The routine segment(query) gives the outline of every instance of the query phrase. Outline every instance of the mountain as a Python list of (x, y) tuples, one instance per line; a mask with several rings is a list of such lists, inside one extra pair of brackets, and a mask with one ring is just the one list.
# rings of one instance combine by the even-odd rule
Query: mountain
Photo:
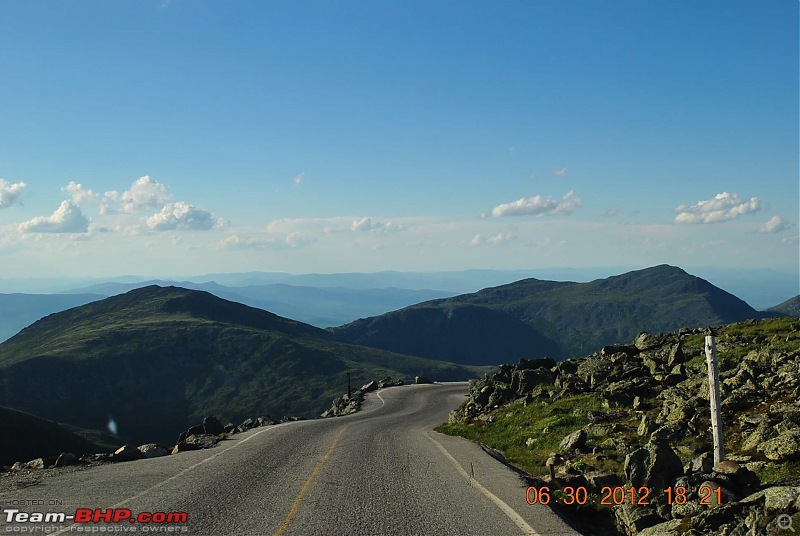
[(685, 326), (708, 326), (761, 317), (760, 313), (738, 298), (676, 267), (662, 265), (586, 283), (559, 282), (528, 279), (455, 297), (427, 302), (372, 318), (363, 319), (329, 330), (341, 340), (356, 344), (460, 363), (500, 363), (525, 358), (548, 356), (559, 359), (585, 354), (605, 345), (629, 340), (641, 331), (665, 332)]
[(330, 332), (255, 308), (222, 299), (205, 292), (173, 287), (150, 286), (45, 317), (0, 345), (0, 403), (52, 420), (92, 429), (104, 429), (110, 418), (116, 421), (120, 435), (132, 440), (170, 442), (179, 431), (211, 414), (233, 421), (264, 414), (314, 417), (328, 407), (332, 399), (346, 390), (346, 372), (351, 372), (354, 387), (383, 376), (406, 377), (425, 375), (439, 380), (475, 377), (476, 369), (337, 342)]
[(769, 313), (775, 313), (787, 316), (796, 317), (800, 317), (800, 295), (799, 295), (789, 299), (782, 303), (766, 310)]
[(0, 294), (0, 342), (9, 338), (25, 327), (39, 319), (50, 314), (98, 300), (105, 296), (97, 294), (67, 294), (59, 295), (25, 294), (15, 293), (13, 294)]
[(212, 281), (206, 282), (150, 280), (142, 282), (105, 282), (70, 291), (75, 292), (88, 292), (109, 296), (120, 294), (134, 289), (152, 285), (165, 286), (176, 286), (196, 290), (204, 290), (222, 298), (267, 310), (279, 315), (322, 327), (341, 325), (359, 318), (376, 315), (427, 300), (453, 296), (453, 292), (423, 289), (378, 288), (312, 287), (276, 283), (260, 285), (226, 286)]
[(45, 458), (59, 455), (63, 452), (71, 452), (77, 455), (87, 454), (112, 450), (118, 446), (111, 436), (56, 423), (27, 413), (0, 406), (0, 420), (3, 424), (3, 435), (6, 439), (0, 445), (0, 465), (10, 465), (17, 461), (25, 462), (35, 457)]

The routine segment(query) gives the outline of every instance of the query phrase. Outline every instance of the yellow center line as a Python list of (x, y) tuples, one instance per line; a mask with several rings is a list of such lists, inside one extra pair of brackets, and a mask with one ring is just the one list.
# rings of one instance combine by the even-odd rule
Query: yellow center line
[(334, 440), (330, 448), (324, 457), (320, 460), (303, 486), (291, 509), (277, 530), (274, 532), (273, 536), (281, 536), (287, 529), (298, 512), (300, 505), (305, 495), (308, 491), (324, 465), (328, 461), (345, 431), (347, 427), (343, 427)]

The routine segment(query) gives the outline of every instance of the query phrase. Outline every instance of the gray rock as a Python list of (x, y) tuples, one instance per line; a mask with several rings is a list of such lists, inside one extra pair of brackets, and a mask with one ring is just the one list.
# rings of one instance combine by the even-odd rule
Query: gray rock
[[(703, 499), (708, 503), (707, 508), (715, 508), (721, 505), (727, 505), (736, 502), (737, 498), (736, 494), (728, 488), (715, 481), (708, 480), (701, 483), (698, 487), (698, 492)], [(718, 495), (717, 489), (720, 490)], [(721, 501), (717, 500), (721, 498)]]
[(643, 414), (638, 428), (637, 432), (639, 436), (647, 436), (653, 433), (657, 427), (656, 423), (651, 420), (646, 414)]
[(672, 520), (657, 524), (640, 531), (638, 536), (677, 536), (686, 533), (682, 530), (683, 520), (681, 519), (672, 519)]
[(652, 349), (657, 347), (659, 343), (656, 339), (652, 337), (646, 332), (641, 332), (634, 341), (634, 345), (638, 350), (643, 351)]
[(218, 437), (210, 434), (198, 434), (196, 435), (191, 435), (187, 437), (185, 443), (189, 444), (193, 444), (201, 448), (208, 448), (212, 447), (218, 443), (219, 441)]
[(76, 455), (72, 453), (61, 453), (57, 458), (53, 466), (56, 467), (63, 467), (72, 465), (76, 464), (78, 459)]
[(37, 458), (27, 462), (25, 465), (26, 468), (31, 469), (44, 469), (46, 465), (45, 466), (45, 462), (43, 458)]
[(607, 486), (613, 488), (622, 485), (623, 483), (619, 476), (615, 474), (596, 471), (592, 471), (587, 473), (584, 475), (587, 481), (594, 489), (599, 490)]
[(221, 422), (217, 418), (213, 416), (208, 416), (204, 418), (203, 423), (204, 433), (214, 435), (220, 435), (225, 433), (225, 429)]
[[(238, 426), (243, 430), (247, 430), (252, 428), (256, 425), (254, 419), (250, 418), (248, 418)], [(185, 435), (184, 438), (185, 440)]]
[(425, 376), (415, 376), (415, 384), (432, 384), (433, 382), (431, 379)]
[(764, 443), (775, 437), (776, 433), (773, 426), (771, 426), (768, 420), (758, 423), (753, 431), (749, 433), (743, 432), (743, 438), (741, 444), (741, 450), (748, 451), (756, 449)]
[(712, 470), (713, 464), (713, 457), (711, 453), (705, 452), (699, 456), (692, 459), (690, 466), (690, 471), (693, 473), (708, 473)]
[(793, 505), (800, 497), (800, 487), (790, 486), (777, 486), (768, 488), (764, 490), (765, 509), (769, 513), (781, 513), (788, 512)]
[(735, 476), (742, 473), (745, 469), (736, 462), (731, 460), (724, 460), (713, 466), (713, 471), (716, 473), (733, 476)]
[(561, 442), (559, 447), (561, 451), (569, 453), (578, 449), (581, 449), (585, 446), (588, 436), (584, 429), (580, 429), (565, 437)]
[(189, 443), (185, 441), (181, 441), (176, 444), (171, 453), (174, 454), (181, 452), (200, 450), (201, 449), (200, 445), (193, 443)]
[(16, 472), (20, 471), (26, 468), (26, 464), (22, 462), (16, 462), (10, 467), (10, 471), (15, 472)]
[(631, 536), (637, 535), (647, 528), (651, 527), (663, 521), (652, 509), (642, 506), (635, 506), (627, 503), (615, 508), (614, 512), (618, 526), (623, 533)]
[(365, 393), (371, 392), (377, 390), (378, 388), (378, 382), (373, 380), (366, 384), (362, 386), (360, 390)]
[(683, 466), (680, 459), (667, 443), (650, 441), (644, 448), (638, 449), (627, 456), (624, 465), (626, 477), (631, 484), (636, 487), (646, 486), (652, 489), (663, 489), (671, 484), (677, 478), (683, 474)]
[(800, 430), (794, 430), (784, 433), (770, 440), (758, 445), (757, 450), (762, 453), (769, 459), (775, 461), (785, 461), (800, 460)]
[(118, 449), (114, 452), (112, 457), (112, 461), (117, 462), (124, 462), (138, 460), (144, 458), (144, 454), (136, 447), (130, 444), (126, 444)]
[(168, 449), (164, 447), (157, 444), (146, 444), (138, 446), (138, 450), (143, 454), (145, 458), (154, 458), (169, 455)]

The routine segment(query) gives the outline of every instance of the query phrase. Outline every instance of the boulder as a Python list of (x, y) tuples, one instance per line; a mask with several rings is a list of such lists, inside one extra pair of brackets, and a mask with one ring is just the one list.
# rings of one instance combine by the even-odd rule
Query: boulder
[[(239, 428), (243, 430), (247, 430), (252, 428), (257, 425), (256, 424), (255, 422), (252, 418), (248, 418), (239, 425)], [(184, 438), (185, 440), (185, 435)]]
[(640, 534), (644, 529), (665, 521), (655, 513), (652, 509), (642, 506), (635, 506), (627, 503), (615, 508), (614, 512), (616, 519), (617, 525), (623, 533), (631, 536)]
[(144, 458), (144, 454), (136, 447), (130, 444), (126, 444), (118, 449), (114, 452), (112, 457), (112, 461), (117, 462), (124, 462), (138, 460)]
[(378, 382), (373, 380), (366, 384), (362, 386), (360, 390), (365, 393), (371, 392), (377, 390), (378, 388)]
[(588, 436), (584, 429), (580, 429), (565, 437), (561, 442), (559, 447), (562, 452), (570, 453), (576, 450), (581, 449), (585, 446)]
[(57, 458), (52, 467), (63, 467), (73, 465), (77, 463), (78, 459), (76, 455), (72, 453), (61, 453)]
[(44, 459), (42, 458), (37, 458), (27, 462), (25, 465), (26, 468), (31, 469), (44, 469), (46, 465)]
[(711, 472), (713, 464), (713, 457), (709, 452), (705, 452), (700, 455), (692, 459), (689, 468), (689, 472), (694, 473), (701, 473), (705, 474)]
[(194, 444), (201, 448), (209, 448), (214, 446), (219, 442), (219, 438), (216, 436), (208, 434), (198, 434), (196, 435), (191, 435), (187, 437), (185, 442), (189, 444)]
[(173, 449), (171, 453), (174, 454), (181, 452), (200, 450), (201, 449), (200, 445), (193, 443), (189, 443), (185, 441), (180, 441), (182, 442), (177, 443)]
[(683, 466), (681, 460), (668, 444), (660, 441), (655, 442), (650, 441), (645, 446), (634, 451), (626, 457), (624, 467), (626, 477), (631, 484), (636, 487), (646, 486), (652, 489), (663, 489), (672, 484), (674, 480), (683, 474)]
[(186, 432), (186, 436), (194, 435), (203, 434), (205, 433), (205, 429), (203, 425), (201, 423), (200, 425), (196, 425), (189, 428)]
[(138, 450), (143, 454), (145, 458), (153, 458), (165, 456), (169, 454), (168, 448), (155, 444), (146, 444), (138, 446)]
[(800, 497), (800, 487), (794, 486), (775, 486), (764, 489), (765, 510), (769, 513), (780, 513), (787, 512)]
[(431, 379), (425, 376), (415, 376), (415, 384), (432, 384), (433, 382)]
[(775, 461), (787, 461), (800, 460), (800, 430), (792, 430), (782, 434), (757, 446), (757, 450), (762, 453), (769, 459)]
[(225, 428), (217, 418), (213, 416), (208, 416), (204, 418), (203, 423), (204, 433), (214, 435), (220, 435), (225, 433)]
[(243, 432), (240, 428), (235, 425), (234, 426), (231, 422), (225, 426), (225, 432), (232, 435), (235, 434)]

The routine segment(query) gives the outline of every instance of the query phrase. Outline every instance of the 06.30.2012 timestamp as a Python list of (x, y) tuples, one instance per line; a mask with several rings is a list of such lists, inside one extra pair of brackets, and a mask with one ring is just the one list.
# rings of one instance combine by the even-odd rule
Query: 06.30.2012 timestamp
[[(600, 505), (606, 505), (610, 506), (628, 503), (634, 505), (648, 505), (655, 497), (652, 490), (647, 487), (617, 487), (604, 486), (596, 497), (592, 497), (585, 486), (569, 486), (553, 491), (547, 486), (529, 486), (526, 491), (526, 500), (530, 505), (539, 504), (546, 505), (552, 502), (565, 505), (584, 505), (591, 500)], [(667, 504), (683, 504), (696, 501), (701, 505), (710, 506), (722, 503), (721, 488), (707, 485), (703, 485), (696, 490), (681, 486), (670, 487), (660, 490)]]

